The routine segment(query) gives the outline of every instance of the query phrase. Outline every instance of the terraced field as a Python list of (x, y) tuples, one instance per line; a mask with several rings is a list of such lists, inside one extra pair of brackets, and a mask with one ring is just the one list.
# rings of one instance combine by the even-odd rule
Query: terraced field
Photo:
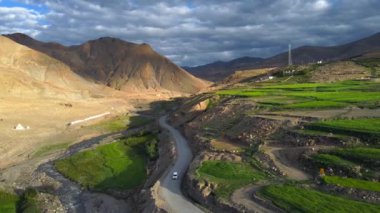
[[(211, 183), (212, 195), (225, 203), (233, 203), (254, 211), (261, 204), (250, 195), (261, 188), (263, 183), (257, 185), (258, 180), (270, 181), (271, 185), (264, 188), (258, 195), (270, 200), (278, 207), (288, 212), (380, 212), (380, 205), (370, 204), (379, 199), (378, 192), (380, 176), (380, 82), (376, 80), (350, 80), (332, 83), (313, 83), (305, 80), (315, 79), (317, 74), (311, 72), (324, 70), (322, 65), (293, 76), (278, 76), (265, 82), (245, 81), (210, 94), (206, 98), (215, 97), (219, 100), (212, 108), (207, 108), (203, 114), (191, 120), (189, 127), (202, 133), (201, 149), (208, 147), (210, 152), (223, 152), (227, 155), (233, 153), (241, 156), (246, 163), (248, 158), (257, 163), (253, 168), (247, 163), (236, 164), (230, 162), (203, 161), (196, 171), (196, 177), (202, 186), (202, 181)], [(238, 152), (226, 149), (215, 149), (215, 142), (221, 135), (233, 144), (243, 144), (247, 147), (258, 147), (249, 152)], [(234, 192), (243, 192), (244, 202), (237, 203), (230, 196)], [(337, 81), (345, 70), (337, 70), (333, 66), (336, 72), (330, 81)], [(275, 147), (277, 152), (269, 152), (265, 147)], [(344, 193), (348, 191), (360, 192), (360, 198), (355, 194)], [(327, 176), (318, 175), (322, 167)], [(329, 77), (328, 69), (325, 74), (321, 79)], [(305, 174), (305, 178), (301, 180), (299, 174)], [(342, 65), (352, 65), (352, 61)], [(253, 187), (243, 187), (251, 183)]]
[(341, 170), (347, 175), (354, 177), (358, 177), (366, 179), (380, 179), (380, 175), (378, 172), (380, 168), (380, 149), (376, 148), (366, 147), (355, 147), (353, 148), (339, 148), (328, 151), (324, 153), (320, 153), (316, 155), (312, 156), (312, 162), (315, 166), (315, 171), (319, 168), (333, 168), (337, 171)]
[(369, 191), (380, 192), (380, 184), (379, 182), (369, 181), (351, 178), (335, 176), (324, 176), (323, 179), (324, 183), (344, 187), (352, 188)]
[(366, 203), (353, 200), (342, 197), (324, 193), (313, 189), (287, 185), (271, 185), (264, 188), (260, 193), (266, 198), (272, 200), (274, 204), (287, 211), (288, 212), (329, 212), (333, 213), (340, 212), (380, 212), (380, 205)]

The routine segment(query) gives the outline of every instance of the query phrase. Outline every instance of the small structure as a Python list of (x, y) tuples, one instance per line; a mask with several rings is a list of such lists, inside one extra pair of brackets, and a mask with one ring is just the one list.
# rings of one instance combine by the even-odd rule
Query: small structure
[(321, 177), (325, 176), (325, 169), (324, 168), (320, 168), (319, 174), (320, 176)]
[(18, 124), (14, 127), (14, 130), (21, 131), (26, 130), (26, 128), (22, 125), (20, 123)]
[(291, 44), (289, 44), (288, 49), (289, 47), (288, 54), (288, 66), (289, 66), (293, 65), (292, 56), (292, 51)]

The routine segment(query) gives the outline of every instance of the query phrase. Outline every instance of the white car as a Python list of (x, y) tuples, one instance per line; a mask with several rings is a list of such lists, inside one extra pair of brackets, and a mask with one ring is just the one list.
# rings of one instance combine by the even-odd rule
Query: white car
[(172, 177), (173, 180), (177, 180), (178, 178), (178, 172), (173, 172)]

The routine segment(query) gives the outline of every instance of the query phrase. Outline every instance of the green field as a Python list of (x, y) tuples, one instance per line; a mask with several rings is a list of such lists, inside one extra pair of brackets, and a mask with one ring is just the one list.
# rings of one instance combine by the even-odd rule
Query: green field
[(19, 197), (15, 195), (0, 191), (0, 212), (3, 213), (16, 213), (17, 207), (17, 205), (19, 201)]
[(324, 176), (323, 179), (324, 183), (329, 184), (336, 185), (344, 187), (354, 188), (364, 190), (371, 191), (380, 192), (380, 183), (378, 182), (361, 180), (359, 179), (347, 178), (336, 176)]
[(288, 212), (329, 212), (333, 213), (342, 212), (380, 212), (380, 205), (366, 203), (353, 200), (338, 196), (323, 193), (313, 189), (303, 188), (293, 186), (281, 185), (271, 185), (264, 188), (260, 193), (263, 196), (268, 199), (272, 200), (274, 204)]
[(243, 163), (230, 162), (222, 161), (205, 161), (197, 170), (196, 172), (199, 179), (203, 179), (216, 184), (217, 186), (215, 193), (216, 193), (217, 197), (224, 199), (228, 199), (231, 194), (237, 189), (242, 187), (248, 184), (253, 183), (266, 178), (265, 174), (252, 168), (249, 164)]
[[(224, 96), (237, 96), (251, 98), (266, 107), (272, 108), (273, 110), (292, 109), (296, 110), (303, 109), (314, 109), (343, 108), (349, 106), (354, 106), (374, 108), (380, 107), (380, 83), (378, 83), (367, 81), (344, 81), (346, 82), (332, 83), (310, 83), (282, 84), (278, 82), (272, 83), (263, 83), (251, 88), (233, 89), (227, 89), (216, 92), (216, 94)], [(262, 99), (268, 99), (265, 101)]]
[(147, 144), (149, 144), (156, 139), (154, 135), (142, 135), (144, 136), (131, 137), (109, 144), (101, 146), (91, 150), (80, 152), (68, 158), (56, 161), (56, 168), (63, 174), (73, 180), (88, 188), (97, 190), (114, 189), (130, 189), (140, 185), (145, 181), (147, 175), (146, 171), (146, 167), (149, 156), (149, 152)]

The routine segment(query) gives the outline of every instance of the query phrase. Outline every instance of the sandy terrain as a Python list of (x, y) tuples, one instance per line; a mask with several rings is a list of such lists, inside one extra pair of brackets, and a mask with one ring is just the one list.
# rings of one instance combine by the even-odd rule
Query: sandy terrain
[[(119, 99), (92, 99), (77, 101), (69, 101), (49, 99), (38, 99), (11, 98), (1, 99), (0, 112), (0, 169), (28, 158), (28, 156), (46, 144), (51, 144), (72, 142), (76, 142), (77, 139), (69, 136), (75, 134), (74, 127), (68, 130), (66, 124), (71, 121), (81, 119), (98, 114), (106, 112), (110, 112), (114, 115), (129, 111), (133, 109), (125, 100)], [(19, 131), (13, 128), (19, 123), (25, 126), (29, 126), (30, 130)], [(71, 104), (71, 106), (65, 106), (65, 104)], [(75, 140), (73, 141), (65, 141), (67, 140)]]
[[(79, 142), (84, 139), (96, 135), (96, 132), (90, 132), (80, 128), (83, 125), (87, 125), (107, 118), (107, 116), (90, 122), (82, 123), (67, 129), (67, 124), (72, 121), (83, 119), (106, 112), (112, 113), (108, 117), (126, 113), (130, 113), (135, 111), (135, 106), (149, 106), (149, 103), (160, 100), (166, 100), (172, 97), (176, 97), (182, 95), (177, 93), (147, 91), (144, 93), (127, 93), (117, 92), (114, 97), (102, 98), (96, 98), (56, 99), (52, 98), (0, 97), (0, 169), (16, 164), (31, 157), (31, 155), (42, 147), (49, 144), (70, 143)], [(25, 128), (29, 125), (30, 129), (22, 131), (18, 131), (13, 128), (18, 124), (22, 124)]]

